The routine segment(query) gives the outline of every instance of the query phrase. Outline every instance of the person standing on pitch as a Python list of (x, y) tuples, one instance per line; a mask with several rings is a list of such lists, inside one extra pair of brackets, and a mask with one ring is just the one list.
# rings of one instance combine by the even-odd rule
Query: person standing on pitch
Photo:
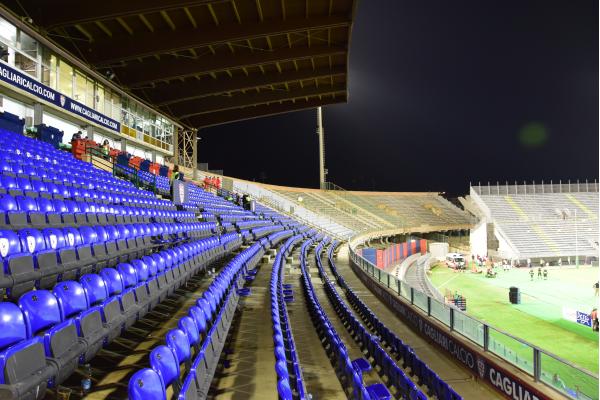
[(534, 273), (533, 269), (530, 269), (529, 273), (530, 272), (531, 281), (533, 281), (534, 277)]
[(544, 280), (547, 280), (548, 276), (548, 272), (547, 268), (544, 268), (543, 273)]
[(541, 279), (542, 277), (542, 268), (540, 267), (538, 267), (538, 271), (537, 275), (538, 279)]
[(599, 294), (600, 285), (600, 281), (598, 281), (592, 286), (594, 286), (595, 294), (595, 296), (598, 296)]

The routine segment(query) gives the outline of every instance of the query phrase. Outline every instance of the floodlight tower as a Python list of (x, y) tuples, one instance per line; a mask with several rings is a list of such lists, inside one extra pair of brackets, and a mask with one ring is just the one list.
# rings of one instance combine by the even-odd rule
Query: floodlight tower
[(317, 132), (319, 143), (319, 181), (321, 189), (326, 189), (326, 177), (327, 171), (325, 167), (325, 157), (324, 136), (324, 132), (322, 120), (322, 107), (319, 106), (317, 109)]

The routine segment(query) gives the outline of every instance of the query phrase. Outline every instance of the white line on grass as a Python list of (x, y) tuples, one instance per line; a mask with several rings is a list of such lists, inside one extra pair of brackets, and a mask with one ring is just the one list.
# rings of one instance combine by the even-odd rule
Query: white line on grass
[(458, 274), (455, 275), (441, 284), (441, 285), (438, 286), (438, 288), (441, 288), (460, 275)]

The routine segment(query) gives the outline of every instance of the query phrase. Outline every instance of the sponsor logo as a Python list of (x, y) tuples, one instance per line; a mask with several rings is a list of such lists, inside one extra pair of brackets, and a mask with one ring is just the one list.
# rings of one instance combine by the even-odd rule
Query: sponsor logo
[(36, 243), (35, 238), (31, 236), (27, 236), (26, 240), (27, 242), (27, 246), (30, 253), (32, 253), (35, 251)]
[(57, 239), (56, 235), (52, 234), (50, 236), (49, 234), (50, 245), (52, 249), (56, 249), (57, 245)]
[(481, 379), (484, 379), (485, 375), (485, 363), (481, 358), (477, 357), (477, 367), (479, 375)]
[(6, 238), (0, 238), (0, 254), (2, 257), (6, 257), (8, 253), (9, 249), (9, 240)]
[(507, 396), (511, 399), (516, 400), (541, 400), (537, 396), (533, 394), (521, 385), (508, 377), (501, 374), (501, 372), (497, 371), (493, 368), (490, 367), (489, 372), (489, 379), (492, 384), (503, 392)]
[(59, 98), (61, 106), (64, 107), (66, 100), (65, 96), (64, 95), (60, 95), (60, 98)]

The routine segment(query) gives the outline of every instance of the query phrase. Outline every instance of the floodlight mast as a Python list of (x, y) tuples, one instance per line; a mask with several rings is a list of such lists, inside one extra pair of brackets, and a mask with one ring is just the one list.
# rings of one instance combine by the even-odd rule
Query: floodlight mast
[(325, 159), (324, 136), (324, 132), (322, 120), (322, 107), (319, 106), (317, 109), (317, 132), (319, 143), (319, 186), (322, 190), (326, 189), (326, 176), (327, 172), (325, 168)]

